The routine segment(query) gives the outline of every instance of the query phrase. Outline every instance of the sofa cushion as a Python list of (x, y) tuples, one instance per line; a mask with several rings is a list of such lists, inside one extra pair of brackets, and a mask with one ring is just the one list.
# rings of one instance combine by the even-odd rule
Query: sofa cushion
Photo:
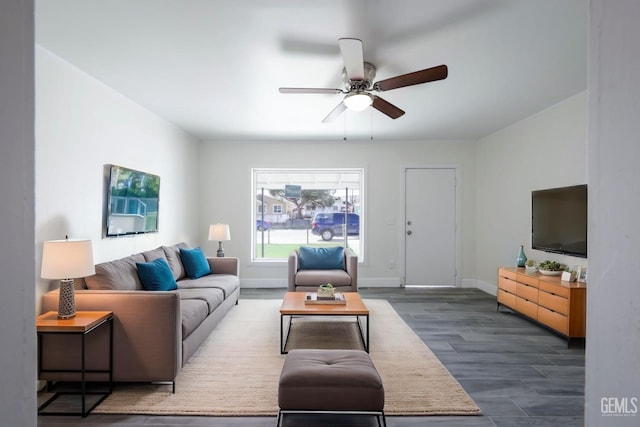
[(224, 298), (228, 297), (240, 287), (238, 276), (225, 274), (211, 274), (195, 279), (183, 279), (178, 282), (178, 289), (209, 288), (216, 288), (222, 290), (224, 293)]
[(136, 262), (145, 262), (144, 256), (140, 253), (128, 257), (95, 265), (96, 274), (85, 278), (85, 282), (88, 289), (97, 290), (142, 290), (143, 288), (137, 272)]
[(142, 252), (142, 254), (146, 261), (149, 262), (153, 261), (157, 259), (161, 258), (167, 261), (167, 259), (164, 251), (161, 246), (157, 248), (149, 251)]
[(180, 296), (181, 302), (185, 300), (192, 299), (198, 299), (206, 302), (208, 307), (208, 312), (210, 313), (214, 311), (224, 300), (224, 294), (221, 289), (213, 288), (192, 288), (190, 289), (179, 289), (178, 292)]
[(180, 280), (186, 277), (186, 273), (181, 259), (180, 252), (180, 248), (188, 248), (185, 242), (181, 242), (175, 245), (167, 246), (161, 246), (164, 252), (168, 263), (171, 269), (176, 280)]
[(322, 247), (318, 248), (301, 246), (299, 249), (299, 264), (300, 269), (344, 269), (344, 251), (342, 247)]
[(152, 261), (143, 263), (137, 263), (138, 274), (145, 289), (151, 291), (168, 291), (177, 289), (177, 284), (167, 262), (164, 258), (158, 258)]
[(183, 265), (184, 265), (186, 273), (189, 278), (194, 279), (207, 275), (211, 273), (210, 267), (206, 257), (200, 247), (197, 247), (193, 249), (180, 248), (180, 253)]
[(187, 337), (205, 320), (209, 313), (207, 301), (199, 299), (185, 299), (180, 301), (180, 305), (182, 329), (182, 337), (183, 341)]

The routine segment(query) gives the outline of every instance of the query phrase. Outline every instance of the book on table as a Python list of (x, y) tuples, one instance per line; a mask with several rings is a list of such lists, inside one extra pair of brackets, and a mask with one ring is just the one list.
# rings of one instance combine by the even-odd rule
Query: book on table
[(343, 293), (335, 293), (333, 297), (325, 296), (318, 296), (317, 292), (307, 292), (305, 299), (305, 304), (346, 304), (346, 300)]

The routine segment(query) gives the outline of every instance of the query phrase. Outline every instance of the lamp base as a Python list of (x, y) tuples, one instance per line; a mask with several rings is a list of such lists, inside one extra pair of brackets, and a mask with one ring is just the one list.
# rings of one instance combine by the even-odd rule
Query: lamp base
[(74, 289), (74, 283), (73, 279), (64, 279), (60, 281), (60, 291), (59, 298), (58, 319), (68, 319), (72, 318), (76, 316), (75, 306)]
[(222, 243), (223, 242), (219, 241), (219, 247), (217, 251), (217, 257), (225, 257), (223, 248)]

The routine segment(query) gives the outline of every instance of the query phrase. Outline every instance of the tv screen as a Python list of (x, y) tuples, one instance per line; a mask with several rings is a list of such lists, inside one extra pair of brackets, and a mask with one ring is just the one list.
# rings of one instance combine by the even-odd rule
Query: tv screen
[(160, 180), (159, 176), (115, 165), (109, 165), (109, 181), (107, 189), (106, 232), (107, 237), (149, 233), (158, 231), (159, 191)]
[(574, 186), (532, 191), (532, 248), (544, 251), (586, 258), (587, 254), (587, 184)]

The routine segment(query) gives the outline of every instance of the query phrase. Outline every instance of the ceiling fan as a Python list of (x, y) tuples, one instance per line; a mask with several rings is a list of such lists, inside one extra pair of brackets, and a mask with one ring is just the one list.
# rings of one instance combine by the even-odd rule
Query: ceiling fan
[(338, 42), (345, 66), (342, 73), (342, 77), (345, 85), (345, 90), (328, 88), (299, 88), (283, 87), (279, 88), (279, 92), (285, 94), (335, 94), (339, 93), (346, 94), (344, 98), (321, 122), (326, 123), (331, 122), (347, 109), (361, 111), (371, 106), (394, 120), (405, 114), (403, 110), (371, 92), (380, 92), (445, 79), (449, 73), (446, 65), (441, 65), (393, 77), (373, 83), (377, 71), (374, 65), (364, 61), (363, 54), (362, 41), (354, 38), (340, 38)]

